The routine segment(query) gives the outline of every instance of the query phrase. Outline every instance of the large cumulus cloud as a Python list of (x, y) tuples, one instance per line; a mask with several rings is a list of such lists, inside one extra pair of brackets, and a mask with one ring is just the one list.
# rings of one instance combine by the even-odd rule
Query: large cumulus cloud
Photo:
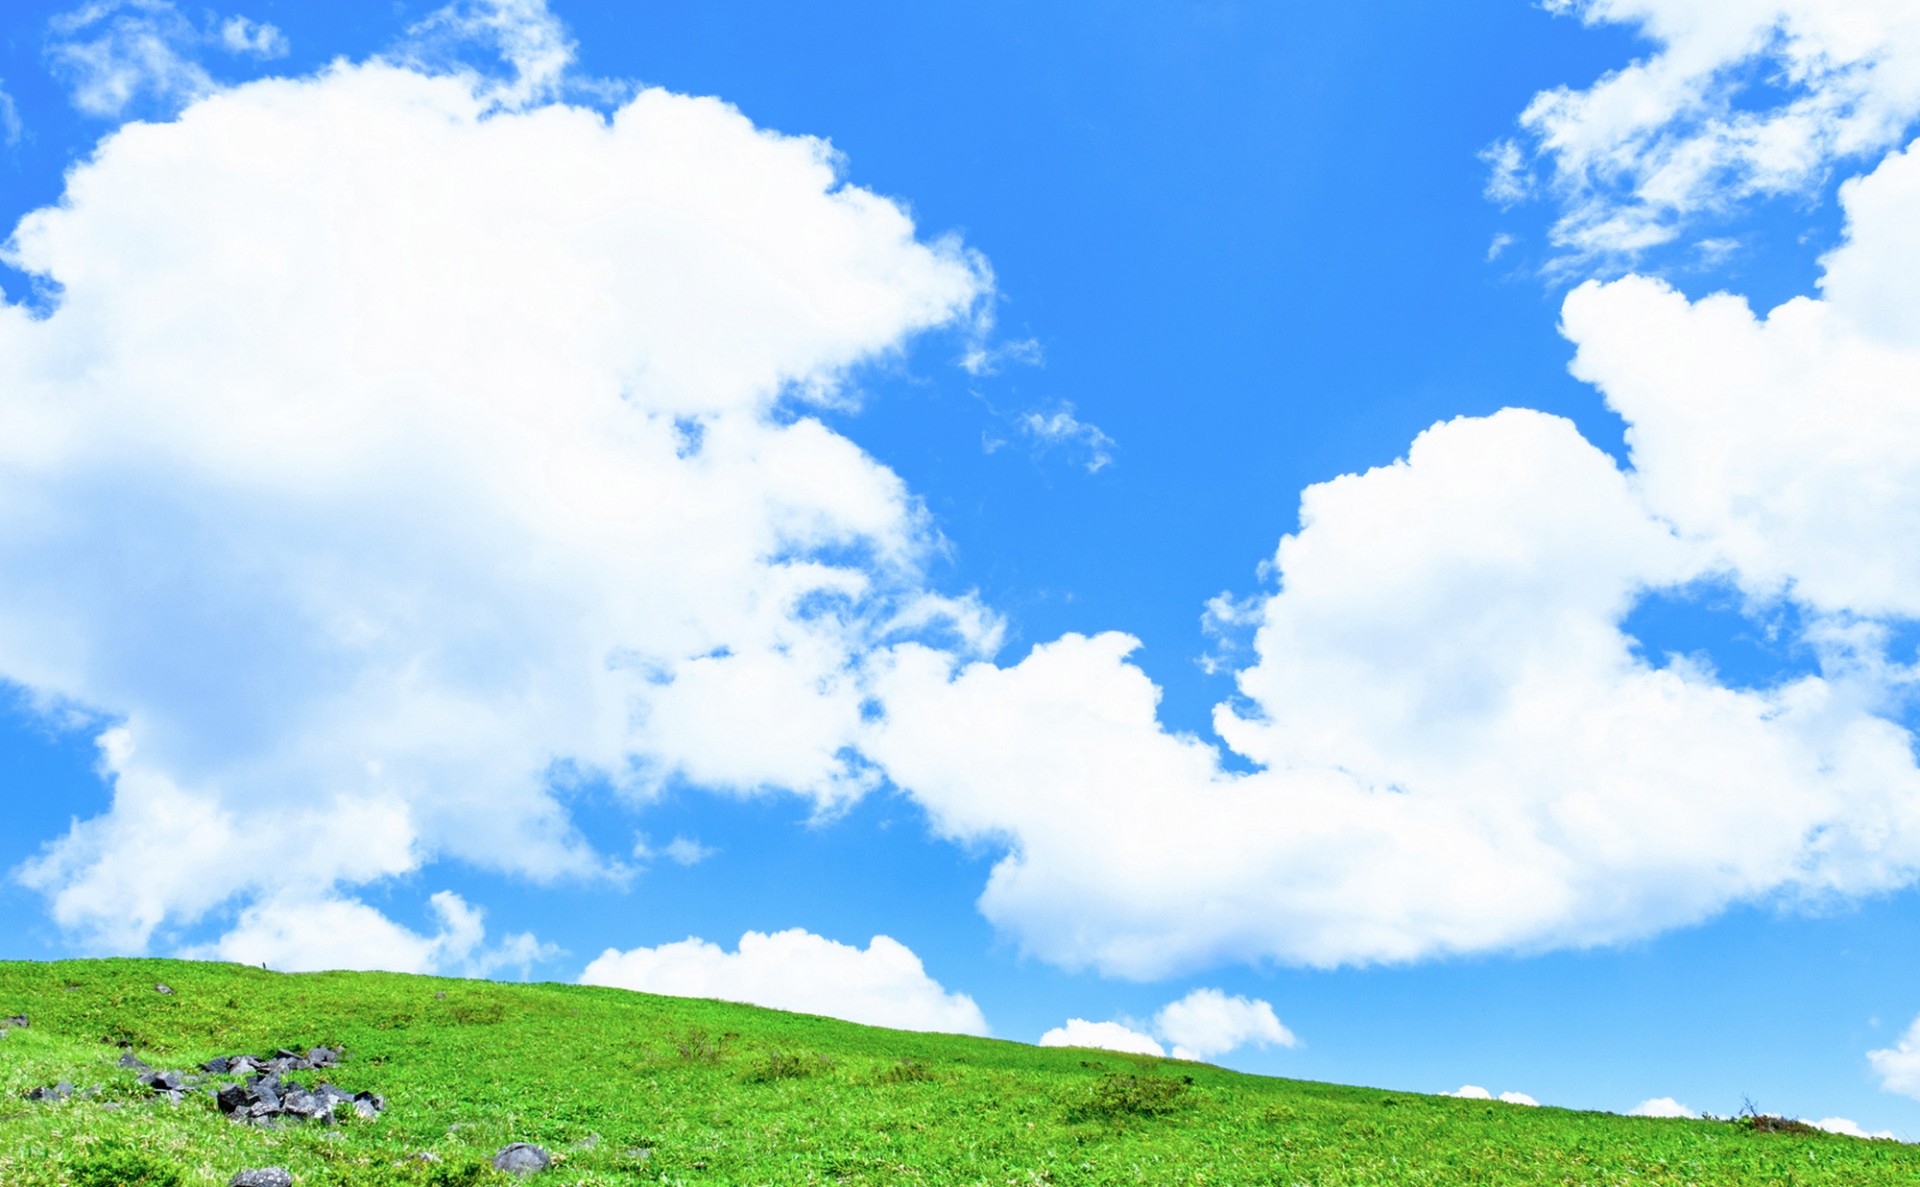
[[(99, 722), (111, 810), (76, 826), (22, 871), (63, 924), (112, 949), (140, 948), (156, 930), (293, 879), (320, 889), (405, 872), (440, 854), (538, 878), (617, 872), (572, 829), (559, 795), (588, 776), (640, 796), (673, 773), (741, 792), (777, 785), (830, 804), (872, 781), (847, 748), (862, 717), (858, 656), (892, 632), (935, 633), (964, 649), (992, 632), (975, 606), (925, 594), (918, 572), (934, 534), (900, 479), (806, 411), (845, 398), (847, 370), (972, 311), (990, 286), (983, 264), (952, 241), (924, 242), (898, 204), (843, 182), (829, 144), (760, 130), (722, 102), (644, 90), (610, 114), (557, 103), (503, 107), (499, 89), (470, 75), (373, 62), (212, 93), (168, 123), (123, 126), (71, 174), (62, 204), (27, 215), (6, 246), (8, 261), (57, 294), (45, 315), (17, 303), (0, 311), (0, 676)], [(146, 868), (153, 852), (199, 854), (192, 877)]]
[[(1562, 419), (1520, 409), (1431, 427), (1399, 462), (1311, 487), (1272, 561), (1278, 587), (1234, 612), (1256, 628), (1253, 657), (1214, 719), (1221, 741), (1254, 770), (1233, 770), (1218, 744), (1161, 725), (1157, 689), (1128, 657), (1138, 643), (1124, 634), (1063, 637), (1009, 667), (899, 647), (882, 685), (889, 712), (869, 745), (948, 836), (1005, 845), (980, 905), (1030, 950), (1064, 963), (1146, 978), (1225, 959), (1335, 964), (1612, 942), (1703, 919), (1735, 901), (1819, 901), (1909, 884), (1920, 867), (1920, 776), (1906, 722), (1915, 658), (1889, 649), (1915, 616), (1920, 340), (1911, 319), (1916, 258), (1910, 219), (1920, 168), (1908, 153), (1849, 188), (1850, 240), (1827, 260), (1826, 291), (1757, 317), (1736, 297), (1688, 298), (1637, 277), (1575, 290), (1564, 306), (1576, 367), (1627, 421), (1632, 464), (1624, 469)], [(1751, 687), (1730, 685), (1701, 658), (1646, 655), (1623, 624), (1650, 593), (1683, 596), (1699, 582), (1732, 584), (1761, 615), (1785, 606), (1812, 668)]]

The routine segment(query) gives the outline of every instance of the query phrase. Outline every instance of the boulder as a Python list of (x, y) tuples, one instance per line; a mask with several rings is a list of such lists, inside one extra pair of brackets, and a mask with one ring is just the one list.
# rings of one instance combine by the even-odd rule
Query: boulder
[(235, 1173), (229, 1182), (229, 1187), (293, 1187), (294, 1179), (286, 1169), (277, 1167), (243, 1170)]
[(492, 1160), (492, 1165), (498, 1170), (517, 1175), (529, 1175), (546, 1169), (552, 1162), (552, 1155), (541, 1146), (516, 1141), (501, 1149)]

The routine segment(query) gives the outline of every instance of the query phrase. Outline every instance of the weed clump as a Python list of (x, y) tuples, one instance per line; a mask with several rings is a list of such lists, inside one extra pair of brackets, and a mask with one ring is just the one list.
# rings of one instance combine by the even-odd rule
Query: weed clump
[(1119, 1120), (1131, 1117), (1150, 1117), (1170, 1113), (1180, 1106), (1192, 1083), (1191, 1076), (1177, 1080), (1159, 1076), (1110, 1074), (1101, 1077), (1091, 1087), (1086, 1098), (1069, 1111), (1075, 1120)]
[(1804, 1121), (1760, 1112), (1751, 1099), (1743, 1099), (1743, 1109), (1732, 1120), (1735, 1125), (1754, 1133), (1781, 1134), (1808, 1136), (1823, 1132), (1816, 1127)]
[(931, 1068), (925, 1062), (908, 1056), (887, 1068), (876, 1077), (876, 1083), (885, 1085), (930, 1082), (935, 1078)]
[(710, 1064), (720, 1062), (726, 1038), (716, 1039), (701, 1029), (695, 1028), (687, 1031), (676, 1044), (679, 1057), (685, 1061)]
[(785, 1080), (806, 1078), (827, 1065), (825, 1057), (817, 1055), (809, 1056), (775, 1051), (767, 1054), (744, 1076), (747, 1083), (767, 1083)]
[(71, 1179), (75, 1187), (179, 1187), (182, 1181), (180, 1172), (171, 1164), (121, 1143), (107, 1142), (95, 1147), (72, 1167)]

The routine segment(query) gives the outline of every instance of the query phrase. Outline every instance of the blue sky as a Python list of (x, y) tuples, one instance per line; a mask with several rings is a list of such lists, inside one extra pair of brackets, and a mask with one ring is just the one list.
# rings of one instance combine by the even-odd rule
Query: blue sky
[(0, 952), (19, 959), (135, 952), (623, 983), (943, 1029), (1158, 1044), (1257, 1072), (1622, 1111), (1662, 1098), (1724, 1115), (1742, 1104), (1918, 1139), (1920, 777), (1911, 733), (1920, 547), (1920, 289), (1916, 289), (1920, 28), (1893, 0), (1705, 6), (1678, 0), (1437, 5), (905, 5), (475, 3), (188, 6), (143, 2), (11, 7), (0, 48), (0, 214), (14, 231), (0, 275), (0, 675), (6, 679)]

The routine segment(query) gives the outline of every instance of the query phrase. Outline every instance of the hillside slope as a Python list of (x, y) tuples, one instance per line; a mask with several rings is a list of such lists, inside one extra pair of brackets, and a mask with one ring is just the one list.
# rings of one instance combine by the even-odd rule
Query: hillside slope
[[(577, 986), (502, 984), (375, 973), (276, 974), (241, 966), (150, 960), (0, 963), (0, 1017), (27, 1016), (0, 1039), (0, 1182), (8, 1187), (223, 1186), (241, 1168), (287, 1167), (299, 1184), (509, 1183), (488, 1161), (507, 1142), (535, 1142), (563, 1157), (526, 1181), (539, 1185), (659, 1183), (1036, 1183), (1483, 1184), (1920, 1185), (1920, 1147), (1812, 1134), (1756, 1132), (1731, 1123), (1640, 1119), (1262, 1078), (1179, 1061), (886, 1030), (750, 1007)], [(343, 1048), (338, 1067), (287, 1075), (308, 1090), (322, 1080), (384, 1098), (384, 1111), (369, 1119), (343, 1106), (339, 1123), (280, 1121), (272, 1129), (230, 1122), (202, 1084), (172, 1102), (117, 1064), (129, 1053), (162, 1070), (189, 1070), (218, 1056)], [(28, 1100), (29, 1091), (65, 1080), (76, 1088), (65, 1100)]]

